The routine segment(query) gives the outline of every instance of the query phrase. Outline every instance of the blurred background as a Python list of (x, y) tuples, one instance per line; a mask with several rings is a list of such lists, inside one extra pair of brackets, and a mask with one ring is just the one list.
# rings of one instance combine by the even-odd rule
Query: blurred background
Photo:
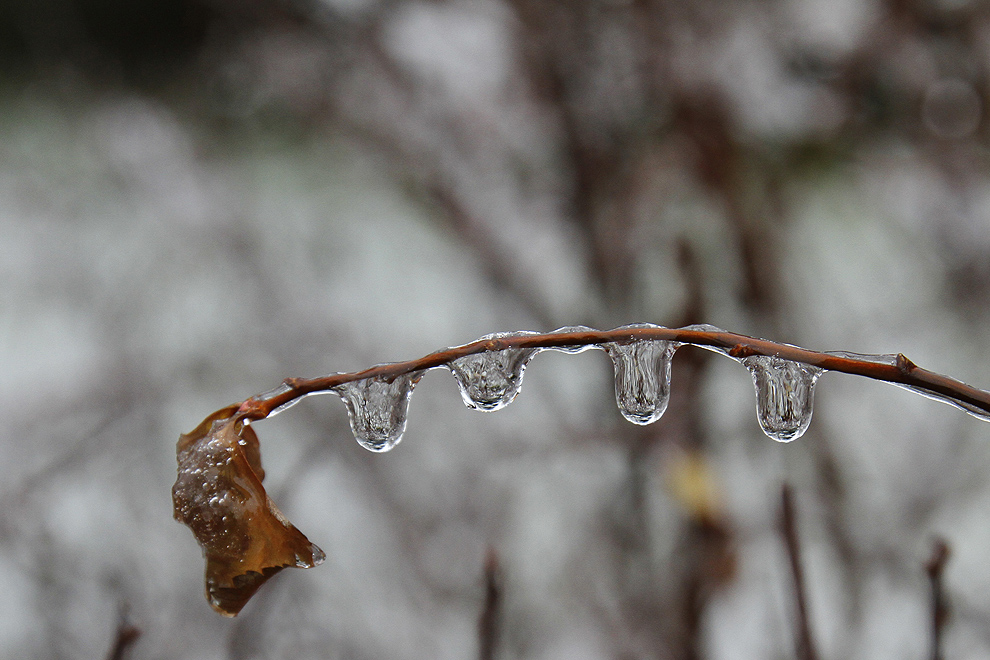
[(673, 327), (698, 322), (820, 350), (896, 353), (980, 387), (990, 387), (990, 119), (990, 7), (980, 0), (5, 0), (0, 7), (0, 327), (0, 658), (675, 659), (796, 658), (796, 599), (779, 522), (781, 483), (794, 487), (812, 633), (820, 658), (932, 658), (931, 590), (923, 567), (938, 536), (952, 548), (943, 579), (952, 614), (942, 639), (948, 659), (990, 656), (990, 426), (953, 409), (881, 383), (835, 374), (822, 376), (812, 429), (799, 442), (779, 445), (760, 434), (750, 376), (738, 363), (689, 347), (675, 355), (671, 405), (663, 420), (642, 429), (625, 422), (614, 407), (611, 364), (601, 352), (537, 355), (518, 400), (497, 415), (466, 410), (448, 373), (431, 371), (415, 389), (404, 443), (388, 454), (373, 455), (354, 443), (337, 397), (316, 397), (258, 425), (270, 496), (328, 558), (318, 569), (280, 573), (233, 621), (215, 615), (203, 597), (202, 555), (189, 531), (171, 519), (175, 440), (213, 410), (277, 386), (286, 376), (312, 376), (416, 357), (493, 332), (649, 322)]

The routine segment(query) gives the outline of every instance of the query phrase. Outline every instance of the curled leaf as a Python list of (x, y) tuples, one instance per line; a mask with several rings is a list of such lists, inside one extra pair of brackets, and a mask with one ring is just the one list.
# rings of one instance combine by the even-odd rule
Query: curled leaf
[(249, 424), (237, 415), (238, 405), (219, 410), (208, 417), (192, 432), (181, 436), (177, 444), (178, 475), (172, 491), (175, 518), (190, 528), (203, 550), (206, 560), (206, 595), (212, 607), (225, 616), (235, 616), (264, 582), (285, 567), (308, 568), (323, 562), (325, 554), (289, 522), (268, 497), (262, 483), (263, 475), (258, 438)]

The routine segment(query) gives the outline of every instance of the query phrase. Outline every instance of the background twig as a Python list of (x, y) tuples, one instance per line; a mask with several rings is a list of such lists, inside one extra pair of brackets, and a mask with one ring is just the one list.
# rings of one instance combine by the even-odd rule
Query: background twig
[(136, 641), (142, 633), (141, 629), (134, 625), (130, 620), (125, 608), (122, 608), (120, 613), (114, 641), (106, 657), (109, 660), (123, 660), (128, 650)]
[(802, 564), (797, 521), (792, 490), (789, 484), (785, 483), (781, 489), (781, 531), (787, 552), (793, 580), (795, 601), (798, 619), (797, 644), (796, 656), (798, 660), (816, 660), (817, 656), (811, 632)]
[(489, 548), (486, 556), (484, 568), (485, 590), (483, 605), (478, 624), (479, 650), (479, 660), (494, 660), (497, 644), (499, 616), (501, 601), (501, 580), (498, 556), (494, 548)]
[(931, 629), (932, 633), (931, 660), (943, 660), (942, 649), (942, 634), (950, 613), (948, 603), (943, 591), (942, 578), (943, 571), (950, 555), (950, 548), (944, 539), (936, 538), (933, 543), (932, 554), (925, 564), (925, 570), (929, 578), (931, 589)]

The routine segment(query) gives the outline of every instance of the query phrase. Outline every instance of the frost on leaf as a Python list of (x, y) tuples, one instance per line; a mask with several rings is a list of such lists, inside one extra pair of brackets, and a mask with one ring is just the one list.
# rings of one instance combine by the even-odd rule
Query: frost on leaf
[(264, 582), (285, 567), (311, 567), (323, 561), (325, 554), (288, 521), (268, 497), (262, 483), (263, 475), (258, 438), (251, 426), (237, 415), (237, 405), (216, 411), (189, 434), (181, 435), (177, 445), (178, 476), (172, 491), (175, 518), (189, 527), (203, 550), (206, 560), (206, 595), (213, 608), (225, 616), (235, 616)]

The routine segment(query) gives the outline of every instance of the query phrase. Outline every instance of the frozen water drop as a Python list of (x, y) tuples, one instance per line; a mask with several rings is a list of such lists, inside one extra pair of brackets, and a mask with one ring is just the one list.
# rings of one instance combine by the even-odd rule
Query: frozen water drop
[(766, 436), (780, 442), (789, 442), (803, 435), (809, 426), (813, 411), (814, 385), (823, 371), (816, 367), (773, 356), (756, 355), (747, 357), (741, 360), (752, 375), (756, 392), (758, 420)]
[[(680, 344), (662, 340), (638, 340), (628, 343), (607, 343), (602, 345), (613, 361), (615, 376), (615, 389), (617, 405), (622, 415), (631, 422), (641, 425), (649, 424), (659, 419), (665, 411), (669, 402), (672, 356)], [(622, 328), (655, 328), (662, 327), (650, 324), (633, 324)]]
[[(540, 349), (534, 348), (510, 348), (497, 351), (487, 351), (462, 357), (452, 361), (446, 365), (453, 375), (458, 385), (462, 399), (468, 408), (486, 411), (493, 411), (501, 409), (510, 403), (520, 391), (522, 383), (523, 373), (528, 363)], [(520, 332), (518, 333), (498, 333), (484, 336), (478, 341), (538, 333)]]
[(334, 391), (340, 396), (347, 410), (352, 430), (357, 441), (368, 450), (376, 452), (387, 452), (400, 442), (406, 426), (409, 399), (416, 383), (421, 376), (421, 372), (397, 376), (391, 381), (378, 377), (349, 382), (335, 387)]
[[(602, 348), (595, 344), (577, 344), (573, 345), (567, 345), (550, 347), (546, 350), (554, 350), (572, 354), (580, 353), (589, 350), (596, 349), (600, 350)], [(550, 334), (561, 334), (578, 333), (595, 332), (595, 330), (587, 326), (579, 325), (577, 326), (567, 326), (556, 329)]]
[(305, 553), (297, 553), (295, 556), (295, 566), (301, 568), (310, 568), (322, 564), (326, 558), (324, 551), (314, 544), (309, 547), (311, 558)]

